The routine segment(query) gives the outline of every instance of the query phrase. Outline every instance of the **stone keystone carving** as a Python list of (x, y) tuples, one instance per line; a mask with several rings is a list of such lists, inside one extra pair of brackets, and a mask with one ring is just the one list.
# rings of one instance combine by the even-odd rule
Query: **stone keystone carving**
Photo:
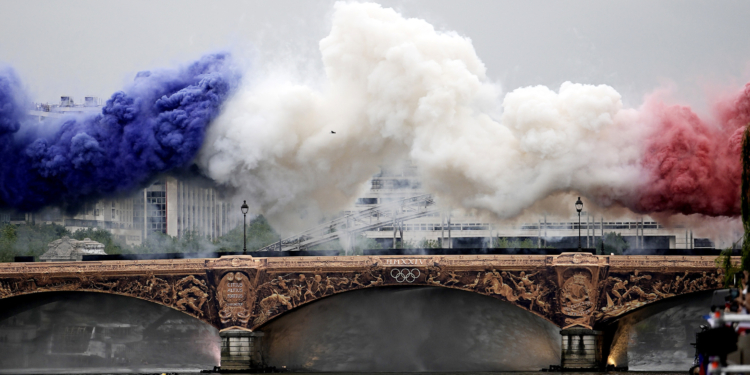
[(251, 310), (252, 294), (250, 281), (246, 274), (242, 272), (227, 272), (222, 278), (217, 288), (217, 296), (220, 310), (218, 314), (222, 325), (229, 326), (247, 326), (251, 316)]

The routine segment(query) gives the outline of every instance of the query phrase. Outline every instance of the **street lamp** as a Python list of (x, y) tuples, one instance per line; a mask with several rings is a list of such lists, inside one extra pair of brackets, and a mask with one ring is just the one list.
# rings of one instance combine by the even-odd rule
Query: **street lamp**
[(579, 221), (579, 225), (578, 246), (578, 250), (580, 253), (581, 249), (581, 221), (580, 219), (583, 206), (583, 202), (581, 200), (579, 196), (578, 199), (575, 203), (576, 210), (578, 213)]
[(249, 209), (248, 205), (247, 205), (245, 200), (243, 200), (243, 204), (241, 207), (241, 211), (243, 214), (243, 254), (246, 254), (246, 215)]

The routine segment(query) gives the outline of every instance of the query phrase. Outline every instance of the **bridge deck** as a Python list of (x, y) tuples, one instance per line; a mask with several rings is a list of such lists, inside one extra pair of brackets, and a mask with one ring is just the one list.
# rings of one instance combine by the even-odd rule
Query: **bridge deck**
[(232, 256), (208, 259), (189, 259), (31, 263), (0, 263), (0, 298), (38, 292), (63, 291), (83, 291), (119, 294), (144, 299), (177, 309), (222, 329), (233, 328), (255, 329), (279, 315), (315, 300), (351, 290), (384, 286), (415, 285), (447, 287), (483, 294), (517, 305), (562, 327), (575, 326), (590, 327), (613, 320), (643, 305), (678, 295), (722, 287), (723, 276), (714, 256), (598, 256), (587, 253), (565, 253), (558, 255), (417, 255), (274, 257)]

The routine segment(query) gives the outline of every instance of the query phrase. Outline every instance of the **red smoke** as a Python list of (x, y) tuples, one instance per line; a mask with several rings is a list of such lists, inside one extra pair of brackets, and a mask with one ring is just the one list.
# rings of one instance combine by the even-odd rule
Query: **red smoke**
[(713, 216), (735, 216), (740, 214), (739, 194), (741, 174), (740, 151), (744, 129), (750, 122), (750, 83), (739, 93), (716, 104), (717, 123), (708, 123), (697, 116), (688, 106), (668, 106), (654, 99), (647, 101), (643, 114), (656, 129), (646, 141), (646, 151), (642, 164), (647, 176), (647, 182), (636, 203), (634, 209), (641, 212), (662, 212), (691, 214), (695, 213)]

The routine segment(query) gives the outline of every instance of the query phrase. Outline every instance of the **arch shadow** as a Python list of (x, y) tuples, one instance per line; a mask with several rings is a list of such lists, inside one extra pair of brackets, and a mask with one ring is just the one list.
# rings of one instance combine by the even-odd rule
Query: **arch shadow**
[(560, 363), (560, 339), (557, 325), (514, 304), (484, 295), (460, 289), (421, 285), (360, 288), (317, 299), (281, 314), (259, 326), (264, 333), (264, 349), (269, 365), (304, 371), (507, 371), (538, 370)]
[(208, 301), (210, 298), (208, 284), (199, 276), (192, 275), (172, 276), (147, 273), (143, 275), (107, 276), (86, 275), (54, 277), (45, 274), (29, 277), (0, 280), (0, 300), (24, 295), (42, 293), (78, 292), (95, 293), (123, 296), (150, 302), (182, 312), (211, 325), (215, 324)]
[[(428, 284), (421, 282), (416, 282), (409, 284), (380, 284), (341, 290), (337, 290), (329, 294), (324, 294), (309, 300), (301, 298), (297, 304), (293, 298), (288, 298), (288, 302), (282, 302), (284, 297), (277, 293), (272, 294), (272, 305), (264, 304), (264, 298), (259, 298), (257, 315), (263, 316), (264, 312), (271, 311), (271, 313), (260, 321), (256, 320), (251, 323), (253, 330), (261, 329), (264, 325), (301, 307), (309, 305), (315, 302), (327, 299), (334, 296), (339, 296), (346, 293), (364, 290), (398, 288), (408, 287), (417, 288), (436, 288), (454, 290), (482, 296), (517, 307), (546, 321), (551, 324), (559, 327), (558, 323), (553, 321), (548, 302), (548, 311), (539, 311), (540, 308), (532, 301), (518, 299), (514, 301), (509, 301), (499, 294), (482, 292), (478, 290), (438, 284)], [(289, 306), (284, 304), (289, 302)], [(533, 307), (537, 307), (536, 311)]]
[[(612, 364), (620, 367), (628, 367), (628, 347), (631, 330), (633, 327), (649, 318), (673, 308), (688, 305), (697, 302), (709, 301), (700, 315), (707, 312), (710, 307), (710, 301), (714, 291), (719, 289), (710, 289), (683, 294), (662, 299), (649, 303), (627, 312), (614, 319), (598, 325), (594, 328), (604, 332), (604, 341), (603, 343), (604, 357), (608, 358), (608, 364)], [(699, 326), (695, 326), (695, 331), (699, 330)]]
[[(147, 298), (136, 295), (125, 293), (120, 293), (115, 291), (94, 289), (83, 289), (70, 291), (66, 290), (46, 290), (42, 289), (17, 293), (6, 297), (0, 298), (0, 320), (9, 313), (3, 310), (3, 301), (42, 294), (46, 294), (54, 295), (49, 299), (56, 300), (61, 300), (59, 296), (71, 293), (81, 293), (102, 294), (130, 298), (150, 303), (173, 310), (212, 326), (214, 325), (210, 318), (206, 315), (199, 316), (188, 311), (178, 308), (174, 304), (165, 303), (157, 299)], [(30, 308), (33, 307), (33, 298), (29, 300), (32, 305), (27, 306)]]
[(195, 370), (209, 369), (220, 363), (220, 337), (216, 328), (180, 310), (144, 299), (115, 293), (83, 291), (45, 291), (4, 298), (0, 300), (0, 352), (5, 353), (0, 358), (0, 373), (87, 373), (113, 372), (134, 373)]

